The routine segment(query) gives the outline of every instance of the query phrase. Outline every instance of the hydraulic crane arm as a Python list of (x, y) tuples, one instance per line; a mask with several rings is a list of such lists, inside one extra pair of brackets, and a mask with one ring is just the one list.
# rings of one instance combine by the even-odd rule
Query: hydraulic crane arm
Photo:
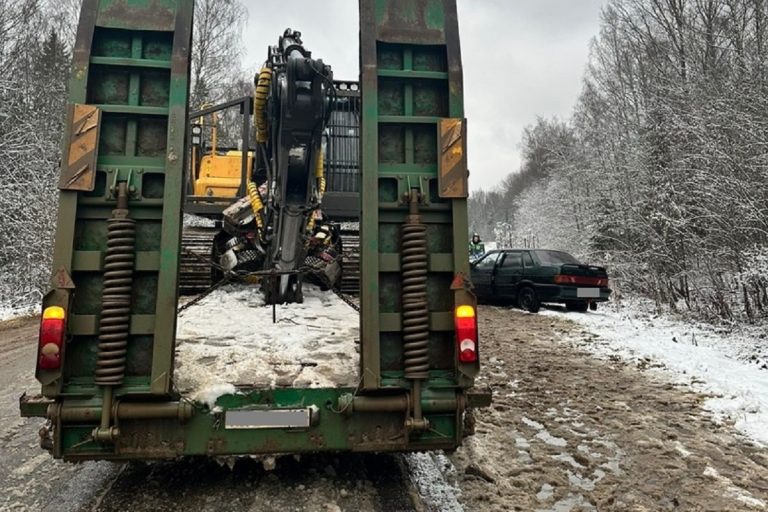
[(324, 189), (322, 139), (330, 116), (331, 98), (335, 93), (331, 68), (318, 59), (314, 59), (303, 45), (300, 32), (286, 29), (276, 45), (269, 48), (267, 60), (255, 80), (254, 111), (257, 143), (255, 172), (248, 186), (248, 198), (225, 212), (225, 226), (233, 237), (222, 243), (223, 266), (228, 269), (259, 268), (274, 274), (263, 279), (267, 303), (277, 303), (301, 301), (301, 268), (307, 256), (307, 240), (311, 234)]
[[(271, 48), (267, 66), (271, 69), (272, 80), (267, 108), (271, 110), (272, 124), (269, 128), (270, 136), (267, 142), (267, 155), (271, 155), (270, 161), (262, 163), (271, 170), (267, 174), (275, 178), (269, 185), (273, 193), (270, 207), (274, 232), (267, 259), (267, 267), (283, 271), (296, 271), (305, 259), (304, 236), (311, 218), (321, 199), (316, 170), (322, 163), (322, 134), (327, 123), (329, 112), (328, 96), (333, 92), (332, 71), (322, 60), (312, 59), (311, 53), (304, 48), (299, 32), (287, 29), (276, 46)], [(277, 293), (270, 301), (291, 302), (301, 299), (301, 279), (299, 275), (283, 274), (280, 278)]]

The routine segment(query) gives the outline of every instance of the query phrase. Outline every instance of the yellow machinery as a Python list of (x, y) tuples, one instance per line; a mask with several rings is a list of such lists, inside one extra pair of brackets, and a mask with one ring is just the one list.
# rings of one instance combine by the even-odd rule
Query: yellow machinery
[[(194, 196), (202, 196), (236, 198), (241, 185), (241, 169), (242, 151), (227, 151), (219, 154), (215, 149), (201, 157), (194, 181)], [(253, 151), (247, 154), (247, 173), (252, 173)]]
[[(193, 137), (191, 161), (192, 194), (201, 200), (210, 199), (231, 199), (239, 197), (243, 180), (243, 152), (236, 150), (218, 150), (218, 119), (217, 112), (211, 112), (211, 125), (206, 125), (204, 116), (200, 116), (198, 123), (193, 126)], [(202, 139), (202, 127), (211, 127), (211, 143), (210, 148), (206, 149)], [(246, 168), (247, 176), (251, 176), (254, 152), (250, 150), (246, 156)]]

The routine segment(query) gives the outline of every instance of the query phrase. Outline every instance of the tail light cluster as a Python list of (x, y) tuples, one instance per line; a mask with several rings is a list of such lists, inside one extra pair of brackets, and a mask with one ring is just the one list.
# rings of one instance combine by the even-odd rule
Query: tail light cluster
[(42, 370), (55, 370), (61, 368), (61, 360), (66, 330), (66, 312), (62, 307), (56, 306), (49, 306), (43, 312), (41, 322), (39, 338), (38, 359), (38, 368)]
[(594, 286), (603, 287), (608, 285), (608, 279), (596, 277), (583, 276), (563, 275), (562, 274), (554, 276), (554, 282), (557, 284), (569, 284), (587, 286)]
[(460, 363), (472, 363), (477, 361), (478, 357), (477, 350), (478, 346), (477, 325), (477, 321), (475, 308), (470, 305), (461, 305), (456, 308), (455, 313), (455, 323), (456, 335), (458, 346), (458, 355)]

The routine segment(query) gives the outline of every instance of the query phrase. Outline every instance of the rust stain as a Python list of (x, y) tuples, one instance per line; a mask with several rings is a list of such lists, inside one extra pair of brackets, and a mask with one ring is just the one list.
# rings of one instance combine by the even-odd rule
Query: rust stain
[(465, 134), (466, 127), (463, 119), (450, 118), (441, 120), (439, 127), (440, 131), (440, 145), (441, 153), (438, 178), (439, 197), (450, 198), (464, 198), (468, 196), (468, 176), (466, 163)]
[(422, 0), (390, 0), (387, 4), (386, 11), (381, 22), (377, 28), (377, 39), (382, 42), (416, 44), (445, 44), (445, 38), (443, 31), (432, 28), (428, 28), (425, 16), (428, 1)]
[(118, 0), (113, 3), (113, 5), (99, 13), (98, 24), (103, 26), (119, 28), (123, 28), (127, 26), (134, 30), (144, 30), (173, 31), (175, 27), (175, 14), (173, 9), (162, 5), (156, 0), (152, 1), (149, 6), (135, 7), (130, 6), (126, 0)]

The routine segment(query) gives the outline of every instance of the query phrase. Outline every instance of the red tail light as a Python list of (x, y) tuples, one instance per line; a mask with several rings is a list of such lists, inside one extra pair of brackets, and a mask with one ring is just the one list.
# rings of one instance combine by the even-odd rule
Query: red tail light
[(64, 309), (58, 306), (52, 306), (45, 309), (42, 316), (39, 339), (38, 360), (38, 368), (42, 370), (54, 370), (61, 368), (61, 358), (66, 329), (66, 313)]
[(462, 363), (472, 363), (477, 361), (477, 345), (478, 341), (477, 332), (477, 322), (475, 308), (470, 305), (457, 306), (455, 313), (455, 321), (456, 335), (458, 346), (459, 361)]
[(587, 286), (595, 286), (602, 287), (608, 285), (608, 279), (606, 278), (589, 277), (585, 276), (559, 275), (555, 275), (554, 280), (555, 284), (567, 284)]

